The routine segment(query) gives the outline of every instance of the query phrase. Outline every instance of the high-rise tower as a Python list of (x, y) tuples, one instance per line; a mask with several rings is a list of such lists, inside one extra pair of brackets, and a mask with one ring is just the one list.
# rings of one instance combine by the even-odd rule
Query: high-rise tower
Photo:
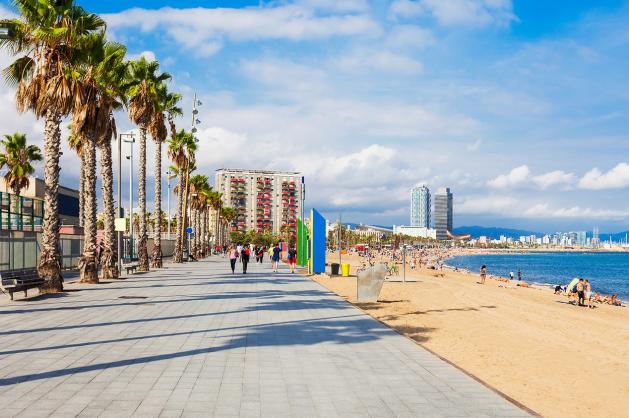
[(448, 238), (447, 231), (452, 231), (453, 225), (453, 196), (449, 188), (440, 188), (435, 195), (434, 201), (435, 203), (434, 216), (435, 222), (436, 236), (438, 240), (444, 240)]
[(431, 220), (431, 196), (429, 188), (425, 185), (420, 185), (411, 189), (410, 198), (410, 226), (429, 228)]

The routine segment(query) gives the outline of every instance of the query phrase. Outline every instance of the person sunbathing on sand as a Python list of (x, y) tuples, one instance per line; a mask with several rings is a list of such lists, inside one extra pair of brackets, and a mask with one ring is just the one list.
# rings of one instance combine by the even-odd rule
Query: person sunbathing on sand
[(621, 302), (617, 299), (617, 294), (613, 294), (611, 298), (607, 303), (613, 306), (618, 306), (622, 307), (623, 306)]
[(520, 282), (516, 285), (522, 287), (528, 288), (531, 286), (526, 282)]
[[(604, 303), (600, 293), (598, 291), (595, 295), (594, 300), (594, 302), (600, 303)], [(606, 297), (605, 298), (606, 300)]]

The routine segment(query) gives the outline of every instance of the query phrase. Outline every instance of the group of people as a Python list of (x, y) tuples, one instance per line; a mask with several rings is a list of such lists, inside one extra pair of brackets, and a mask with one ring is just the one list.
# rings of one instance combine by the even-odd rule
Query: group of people
[(588, 279), (579, 278), (576, 282), (574, 281), (570, 284), (566, 286), (559, 285), (555, 286), (555, 294), (559, 294), (566, 293), (569, 299), (575, 298), (577, 306), (586, 306), (590, 308), (594, 307), (593, 302), (615, 306), (623, 306), (621, 301), (618, 298), (617, 294), (613, 294), (611, 297), (604, 295), (598, 292), (593, 296), (591, 284)]
[[(243, 244), (231, 245), (227, 247), (224, 253), (229, 257), (232, 274), (235, 274), (236, 266), (239, 259), (242, 265), (242, 273), (247, 274), (247, 268), (252, 252), (256, 259), (256, 263), (262, 264), (264, 261), (264, 256), (267, 251), (266, 246), (252, 246), (248, 243)], [(268, 251), (271, 258), (273, 272), (278, 272), (279, 264), (281, 257), (281, 249), (277, 243)], [(295, 268), (297, 261), (297, 252), (293, 246), (290, 247), (287, 253), (287, 258), (291, 273), (294, 273)]]

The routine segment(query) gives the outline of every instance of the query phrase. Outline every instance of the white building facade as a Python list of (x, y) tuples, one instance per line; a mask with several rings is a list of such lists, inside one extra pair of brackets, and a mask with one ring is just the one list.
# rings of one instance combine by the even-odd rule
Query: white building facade
[(222, 199), (225, 206), (233, 207), (236, 212), (236, 217), (231, 226), (231, 231), (243, 232), (253, 230), (260, 232), (269, 231), (279, 235), (284, 230), (288, 231), (292, 237), (296, 237), (297, 227), (297, 219), (301, 216), (304, 186), (301, 174), (297, 172), (285, 172), (262, 170), (228, 169), (223, 168), (217, 170), (215, 174), (215, 189), (222, 194)]
[(393, 230), (394, 234), (398, 234), (405, 235), (418, 238), (429, 238), (436, 239), (436, 230), (431, 228), (412, 226), (398, 226), (394, 225)]

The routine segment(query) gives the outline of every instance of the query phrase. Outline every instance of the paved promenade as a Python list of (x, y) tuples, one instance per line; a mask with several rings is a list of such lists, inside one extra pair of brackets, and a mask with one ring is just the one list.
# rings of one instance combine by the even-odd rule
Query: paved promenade
[(134, 416), (301, 417), (438, 417), (527, 416), (527, 414), (461, 372), (387, 328), (307, 278), (286, 273), (273, 274), (268, 266), (250, 265), (250, 275), (230, 274), (227, 259), (216, 257), (209, 260), (165, 268), (157, 272), (135, 275), (127, 280), (97, 285), (71, 285), (67, 288), (81, 289), (61, 296), (20, 300), (10, 303), (5, 295), (0, 305), (0, 416), (49, 417), (85, 416), (114, 417)]

